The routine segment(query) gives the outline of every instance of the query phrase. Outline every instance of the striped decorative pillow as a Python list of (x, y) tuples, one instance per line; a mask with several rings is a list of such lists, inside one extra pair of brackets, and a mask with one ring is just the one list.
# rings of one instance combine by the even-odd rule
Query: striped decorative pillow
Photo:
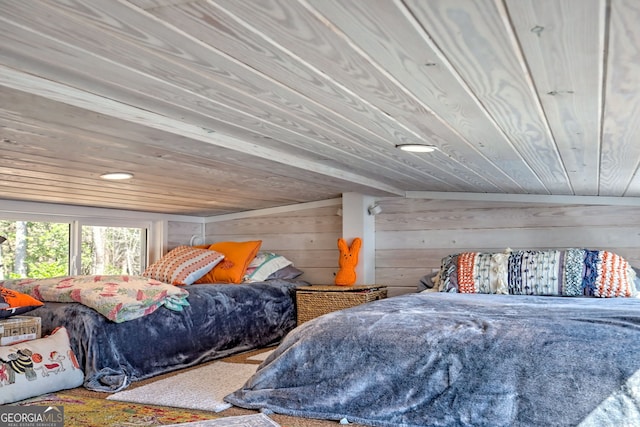
[(631, 297), (637, 294), (635, 287), (636, 272), (623, 257), (608, 251), (570, 248), (562, 250), (508, 250), (503, 253), (466, 252), (443, 257), (438, 279), (438, 290), (445, 292), (476, 293), (496, 293), (516, 295), (539, 295), (576, 297), (581, 296), (606, 298), (611, 297)]
[(179, 246), (169, 252), (158, 261), (147, 268), (142, 275), (156, 280), (175, 285), (190, 285), (202, 277), (211, 270), (224, 259), (224, 255), (218, 252), (212, 250), (195, 248), (188, 246)]

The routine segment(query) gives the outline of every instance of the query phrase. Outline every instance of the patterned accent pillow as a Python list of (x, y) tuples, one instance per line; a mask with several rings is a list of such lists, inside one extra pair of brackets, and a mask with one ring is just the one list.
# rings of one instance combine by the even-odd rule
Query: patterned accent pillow
[(515, 251), (510, 254), (508, 270), (509, 294), (524, 295), (575, 296), (583, 296), (582, 280), (584, 268), (584, 249), (568, 249), (566, 250), (533, 250)]
[(79, 387), (84, 382), (84, 375), (71, 348), (67, 331), (64, 327), (60, 327), (47, 337), (0, 347), (0, 382), (2, 393), (0, 393), (0, 404), (16, 402), (27, 398), (61, 390)]
[(458, 291), (462, 293), (491, 293), (508, 294), (506, 278), (505, 255), (501, 254), (480, 253), (468, 252), (457, 255), (457, 269)]
[(625, 259), (611, 252), (585, 249), (567, 249), (565, 250), (524, 250), (493, 253), (467, 252), (448, 256), (442, 259), (441, 267), (438, 277), (438, 290), (444, 292), (477, 293), (500, 293), (517, 295), (571, 296), (614, 297), (630, 297), (636, 294), (634, 282), (637, 275)]
[(585, 254), (584, 260), (586, 273), (583, 277), (582, 285), (585, 295), (599, 297), (630, 297), (636, 294), (634, 281), (635, 277), (635, 272), (624, 258), (614, 253), (606, 251), (596, 251), (584, 250)]
[(142, 275), (159, 281), (175, 285), (188, 285), (192, 284), (209, 272), (224, 259), (224, 255), (213, 250), (201, 249), (185, 246), (179, 246), (169, 252), (156, 262), (147, 268)]
[(15, 315), (23, 314), (45, 304), (44, 303), (26, 294), (0, 286), (0, 318), (6, 318)]
[(292, 264), (292, 262), (283, 256), (269, 252), (259, 252), (254, 259), (250, 262), (243, 278), (243, 282), (257, 282), (266, 280), (274, 273)]

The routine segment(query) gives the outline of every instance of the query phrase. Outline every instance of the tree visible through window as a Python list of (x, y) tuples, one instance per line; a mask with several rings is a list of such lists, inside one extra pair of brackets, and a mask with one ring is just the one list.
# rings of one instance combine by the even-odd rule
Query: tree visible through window
[[(0, 235), (8, 238), (0, 247), (0, 279), (17, 278), (44, 278), (69, 275), (70, 261), (70, 243), (73, 239), (71, 223), (0, 220)], [(79, 275), (117, 274), (140, 275), (145, 265), (146, 229), (121, 227), (84, 225), (81, 228), (81, 255)]]
[(20, 278), (27, 277), (38, 278), (53, 277), (67, 275), (69, 271), (69, 251), (70, 223), (15, 221), (0, 221), (0, 234), (8, 239), (0, 247), (0, 279), (9, 278)]
[(142, 273), (142, 243), (144, 239), (144, 229), (138, 228), (82, 226), (82, 253), (81, 274), (87, 275), (108, 274), (138, 275)]

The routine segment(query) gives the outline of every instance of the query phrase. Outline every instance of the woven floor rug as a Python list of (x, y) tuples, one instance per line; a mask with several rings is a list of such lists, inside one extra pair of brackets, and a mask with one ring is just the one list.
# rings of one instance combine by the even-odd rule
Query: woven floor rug
[[(218, 418), (216, 414), (206, 411), (200, 411), (150, 405), (146, 405), (124, 402), (110, 401), (100, 398), (81, 396), (64, 391), (31, 398), (16, 404), (22, 406), (64, 406), (64, 425), (75, 427), (107, 427), (162, 426), (174, 424), (206, 421)], [(262, 424), (266, 427), (269, 424)]]
[(246, 364), (222, 362), (215, 362), (210, 364), (142, 386), (125, 390), (108, 396), (107, 400), (112, 400), (210, 411), (219, 412), (232, 406), (222, 400), (225, 396), (238, 389), (254, 374), (257, 368), (257, 364)]
[(255, 414), (253, 415), (246, 415), (222, 418), (213, 420), (203, 421), (188, 423), (168, 425), (164, 427), (281, 427), (280, 425), (263, 414)]

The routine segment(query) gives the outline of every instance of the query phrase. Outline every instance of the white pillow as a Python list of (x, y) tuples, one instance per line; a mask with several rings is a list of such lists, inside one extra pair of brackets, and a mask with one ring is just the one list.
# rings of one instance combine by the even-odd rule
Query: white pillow
[(73, 351), (71, 350), (67, 331), (64, 327), (60, 327), (47, 337), (0, 347), (0, 404), (10, 403), (47, 393), (77, 387), (83, 384), (84, 376)]
[(256, 282), (265, 281), (270, 275), (279, 270), (292, 264), (292, 262), (283, 256), (274, 253), (266, 252), (259, 252), (253, 260), (249, 264), (243, 279), (244, 282)]

